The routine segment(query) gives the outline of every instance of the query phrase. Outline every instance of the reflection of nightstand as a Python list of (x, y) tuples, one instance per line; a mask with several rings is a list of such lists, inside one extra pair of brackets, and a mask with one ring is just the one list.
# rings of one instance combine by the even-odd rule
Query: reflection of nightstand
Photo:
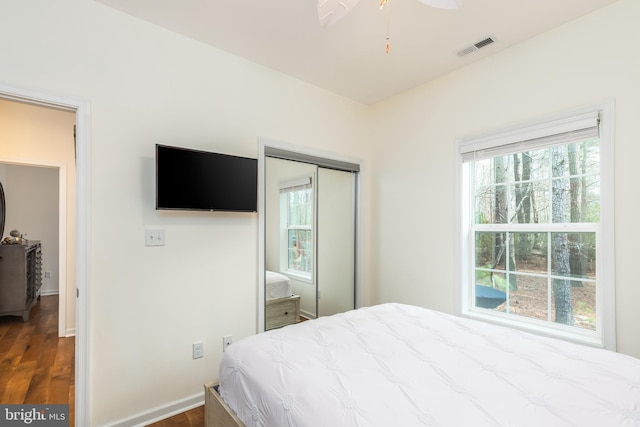
[(293, 296), (266, 301), (266, 329), (272, 329), (299, 322), (300, 316), (300, 295), (293, 295)]

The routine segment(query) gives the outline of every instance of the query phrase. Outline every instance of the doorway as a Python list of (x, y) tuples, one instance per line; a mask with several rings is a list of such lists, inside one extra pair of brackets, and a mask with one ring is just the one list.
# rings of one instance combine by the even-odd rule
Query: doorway
[[(68, 299), (76, 306), (59, 310), (69, 315), (75, 322), (75, 327), (70, 331), (67, 327), (59, 329), (59, 335), (75, 334), (75, 349), (74, 353), (75, 365), (75, 396), (74, 401), (75, 425), (87, 425), (88, 416), (86, 408), (88, 387), (86, 383), (88, 367), (87, 363), (88, 347), (87, 343), (88, 315), (87, 310), (88, 292), (88, 267), (89, 171), (89, 111), (88, 104), (84, 101), (63, 98), (0, 85), (0, 100), (4, 102), (14, 102), (21, 105), (34, 106), (71, 113), (75, 124), (75, 150), (76, 182), (74, 194), (67, 194), (67, 173), (66, 166), (55, 162), (41, 161), (44, 166), (58, 168), (60, 179), (60, 194), (68, 197), (75, 196), (76, 207), (72, 212), (75, 216), (75, 225), (72, 240), (77, 248), (71, 260), (72, 269), (75, 273), (75, 285), (68, 289), (62, 283), (59, 288), (66, 291), (65, 306)], [(2, 155), (2, 160), (17, 164), (31, 164), (39, 162), (27, 162), (23, 160), (30, 157), (12, 149), (19, 148), (14, 146)], [(67, 215), (66, 208), (64, 213), (60, 215), (61, 230), (67, 230)], [(66, 246), (68, 234), (60, 232), (61, 247)], [(66, 278), (60, 277), (60, 282), (67, 282)], [(71, 141), (73, 141), (73, 128), (72, 133)]]
[[(357, 272), (357, 210), (359, 163), (337, 158), (332, 155), (304, 152), (297, 148), (272, 142), (261, 143), (259, 159), (259, 201), (260, 231), (258, 332), (281, 324), (268, 318), (274, 315), (273, 309), (278, 303), (273, 294), (283, 288), (280, 282), (286, 280), (288, 291), (299, 302), (299, 312), (302, 317), (310, 319), (334, 314), (356, 308)], [(291, 308), (285, 296), (279, 295), (283, 300), (285, 313)], [(275, 283), (271, 280), (274, 275), (279, 277)]]
[(35, 105), (0, 98), (0, 174), (7, 198), (4, 237), (9, 235), (10, 230), (16, 230), (27, 239), (40, 241), (43, 250), (41, 295), (56, 294), (59, 300), (58, 337), (75, 335), (75, 263), (76, 175), (73, 133), (76, 120), (74, 112)]

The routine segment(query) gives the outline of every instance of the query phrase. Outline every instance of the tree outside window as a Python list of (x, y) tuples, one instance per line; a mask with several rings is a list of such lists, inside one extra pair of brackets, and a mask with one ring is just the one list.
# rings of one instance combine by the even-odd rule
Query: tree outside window
[[(504, 301), (493, 309), (506, 313), (595, 330), (596, 320), (596, 231), (600, 219), (599, 154), (598, 138), (584, 141), (480, 160), (473, 163), (474, 210), (475, 285), (489, 287), (504, 293)], [(483, 294), (483, 288), (475, 288), (479, 294)], [(559, 227), (569, 232), (558, 232)]]
[(462, 266), (459, 276), (460, 314), (615, 349), (615, 307), (613, 259), (613, 200), (612, 105), (604, 105), (547, 121), (464, 140), (458, 144), (461, 158), (460, 215), (461, 223), (459, 237)]

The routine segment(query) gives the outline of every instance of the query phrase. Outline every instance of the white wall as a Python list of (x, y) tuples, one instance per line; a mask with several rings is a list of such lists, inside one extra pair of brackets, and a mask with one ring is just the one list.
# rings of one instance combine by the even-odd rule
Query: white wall
[(377, 145), (374, 186), (378, 191), (371, 202), (375, 213), (372, 245), (377, 249), (372, 258), (370, 276), (375, 282), (380, 301), (402, 301), (449, 312), (454, 311), (454, 272), (458, 265), (453, 256), (455, 152), (454, 145), (457, 139), (598, 102), (613, 97), (616, 105), (615, 164), (617, 339), (618, 351), (640, 357), (640, 342), (637, 338), (640, 327), (640, 313), (637, 309), (640, 295), (637, 279), (640, 203), (636, 196), (638, 160), (640, 156), (640, 50), (638, 49), (640, 4), (637, 0), (620, 0), (612, 5), (541, 35), (416, 89), (379, 104), (372, 109), (370, 135)]
[[(18, 229), (27, 240), (40, 240), (42, 251), (42, 295), (57, 294), (59, 290), (59, 185), (59, 172), (57, 168), (14, 165), (5, 165), (6, 177), (3, 181), (6, 199), (6, 220), (4, 237), (9, 236), (11, 229)], [(49, 273), (50, 278), (45, 276), (45, 272)]]
[[(221, 336), (232, 333), (236, 340), (255, 332), (257, 288), (257, 214), (156, 212), (154, 208), (154, 143), (162, 143), (256, 157), (258, 136), (364, 158), (361, 140), (365, 110), (363, 106), (130, 17), (89, 0), (26, 0), (22, 1), (0, 0), (0, 39), (12, 42), (0, 44), (0, 84), (88, 101), (91, 109), (90, 260), (89, 400), (90, 424), (97, 426), (128, 419), (177, 400), (202, 394), (202, 384), (216, 377), (221, 354)], [(165, 229), (166, 247), (144, 247), (144, 229)], [(205, 358), (191, 360), (191, 342), (204, 340)]]

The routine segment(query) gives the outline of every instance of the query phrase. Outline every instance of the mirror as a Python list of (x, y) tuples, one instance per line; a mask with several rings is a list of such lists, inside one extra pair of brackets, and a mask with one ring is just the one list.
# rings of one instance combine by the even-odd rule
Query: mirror
[(311, 162), (297, 161), (266, 156), (264, 163), (264, 258), (265, 331), (303, 320), (334, 314), (355, 308), (355, 286), (356, 172), (339, 170), (323, 167)]
[[(282, 323), (272, 321), (274, 310), (269, 310), (270, 301), (279, 296), (274, 290), (274, 284), (270, 278), (276, 273), (288, 278), (291, 294), (300, 296), (299, 311), (304, 318), (317, 318), (315, 273), (314, 268), (313, 222), (315, 201), (314, 196), (316, 165), (268, 157), (265, 161), (265, 297), (267, 304), (265, 325), (271, 326)], [(288, 222), (289, 216), (295, 217), (289, 226)], [(291, 199), (291, 209), (287, 206)], [(296, 322), (300, 319), (289, 319)]]

